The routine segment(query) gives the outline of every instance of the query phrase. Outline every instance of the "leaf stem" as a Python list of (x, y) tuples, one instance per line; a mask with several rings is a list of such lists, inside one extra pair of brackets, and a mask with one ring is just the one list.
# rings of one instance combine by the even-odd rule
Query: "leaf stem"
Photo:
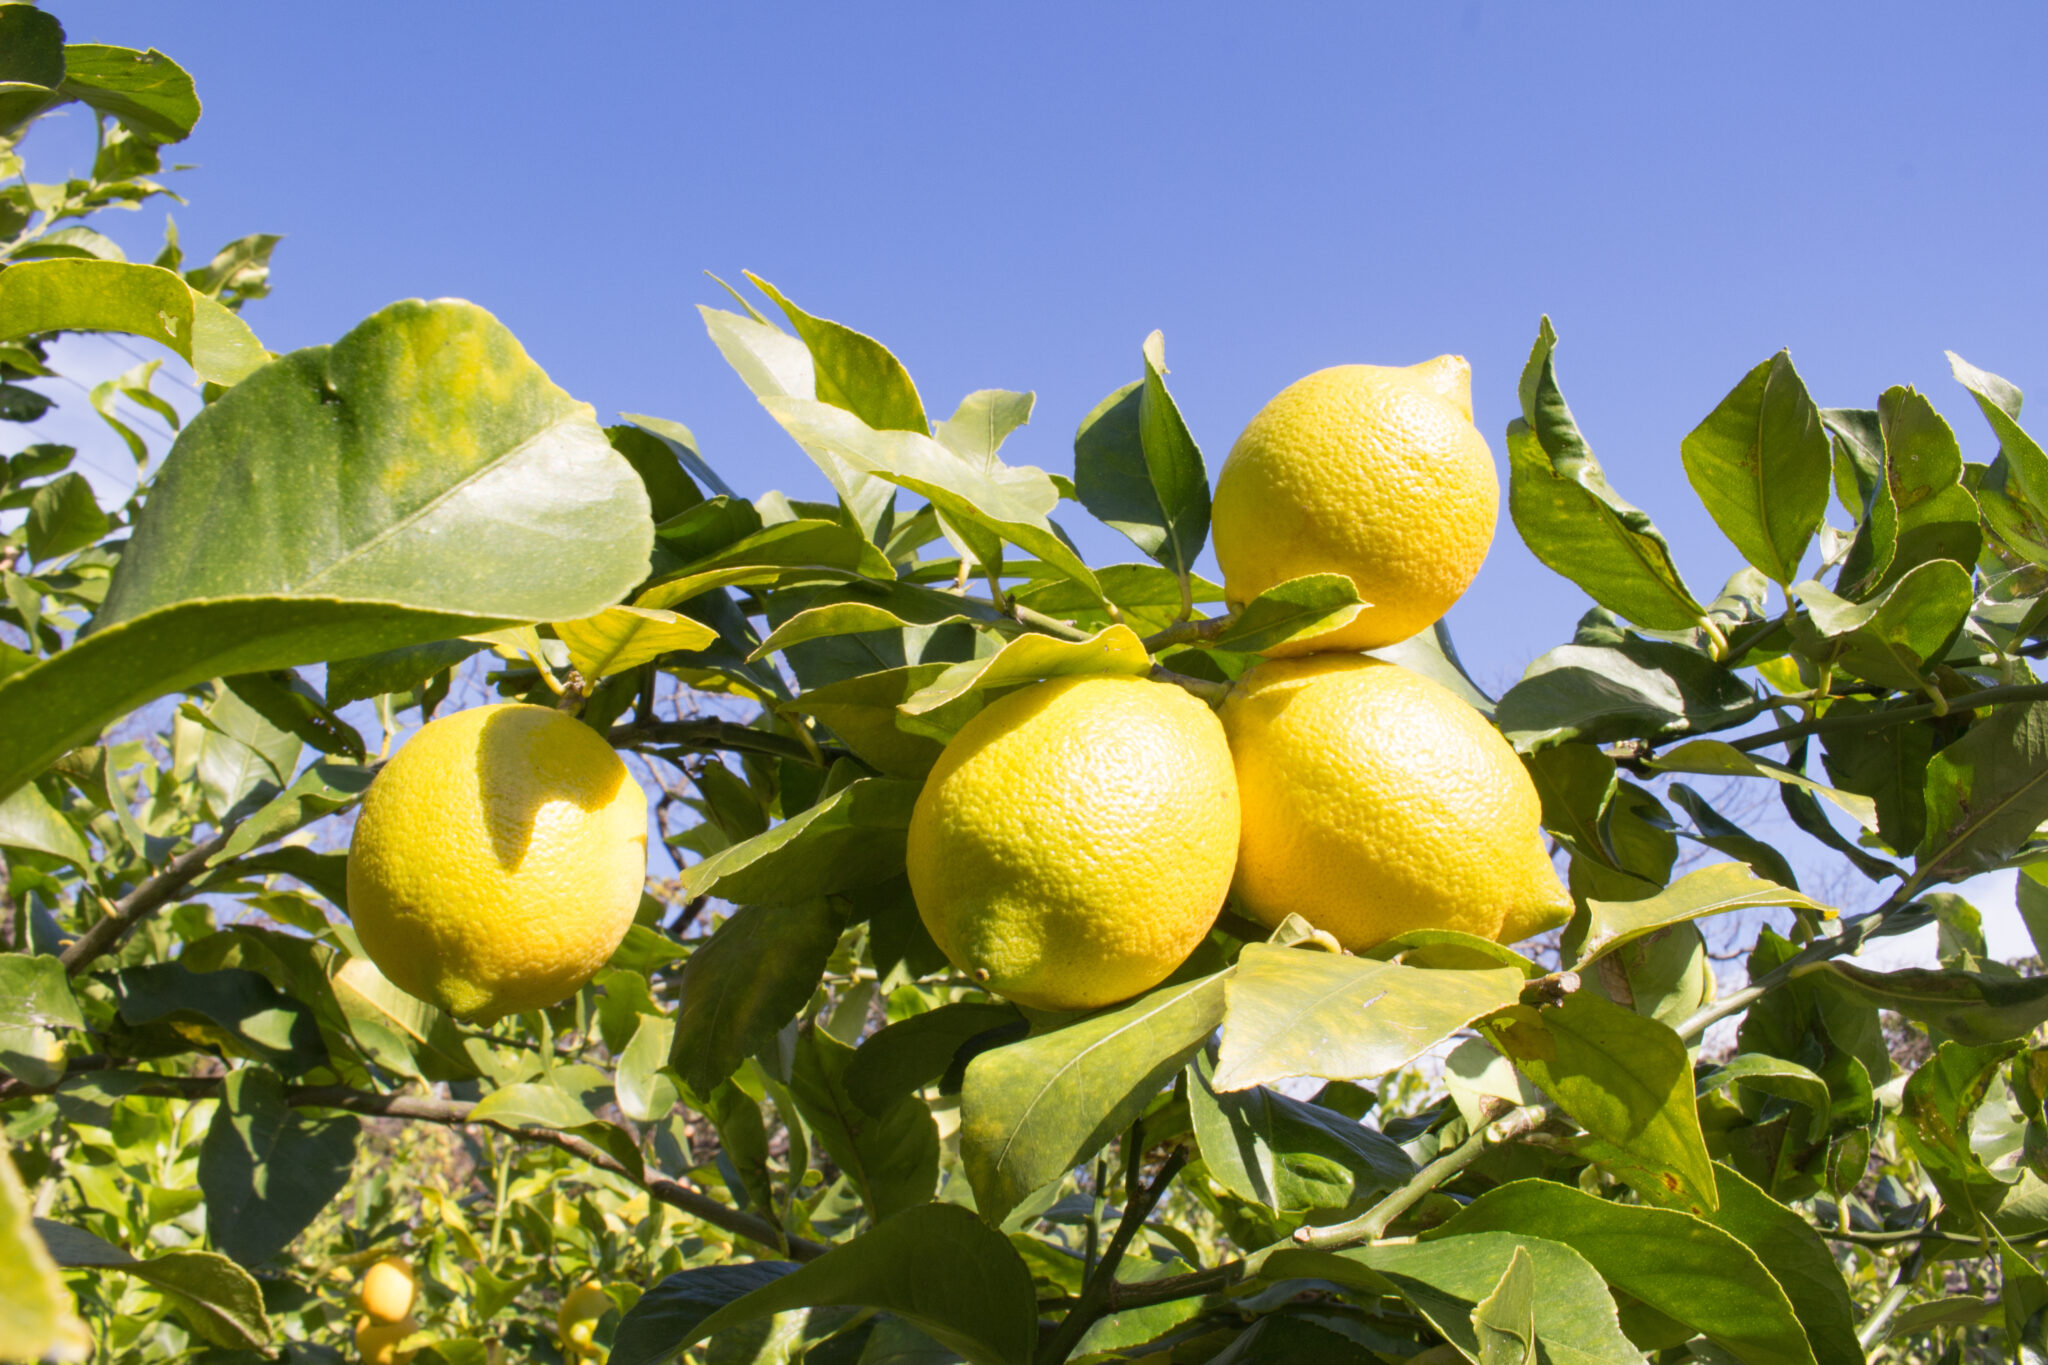
[(1941, 708), (1931, 702), (1857, 715), (1834, 715), (1801, 722), (1732, 741), (1731, 747), (1745, 752), (1813, 735), (1848, 730), (1883, 727), (1961, 711), (1974, 711), (2014, 703), (2048, 700), (2048, 682), (1982, 689), (1962, 697), (1945, 698)]
[(1534, 1131), (1554, 1115), (1548, 1104), (1520, 1106), (1476, 1128), (1460, 1145), (1429, 1163), (1399, 1189), (1392, 1192), (1364, 1214), (1345, 1223), (1316, 1227), (1305, 1226), (1294, 1231), (1294, 1242), (1308, 1248), (1329, 1250), (1373, 1240), (1439, 1185), (1459, 1173), (1492, 1146), (1511, 1141)]
[[(1189, 1158), (1186, 1147), (1176, 1147), (1152, 1180), (1139, 1187), (1133, 1179), (1136, 1197), (1128, 1199), (1118, 1224), (1075, 1305), (1040, 1346), (1035, 1365), (1062, 1365), (1095, 1322), (1111, 1311), (1116, 1271), (1127, 1249)], [(1142, 1164), (1143, 1152), (1132, 1152), (1127, 1158), (1134, 1170)]]
[(789, 759), (814, 766), (828, 766), (832, 760), (845, 755), (845, 750), (828, 747), (815, 752), (799, 739), (720, 719), (699, 718), (673, 721), (649, 720), (614, 727), (604, 736), (614, 749), (642, 750), (651, 748), (674, 747), (700, 751), (722, 751), (750, 753)]
[(998, 607), (1019, 624), (1072, 641), (1086, 641), (1094, 638), (1093, 633), (1070, 623), (1037, 611), (1022, 604), (1012, 596), (1006, 604)]

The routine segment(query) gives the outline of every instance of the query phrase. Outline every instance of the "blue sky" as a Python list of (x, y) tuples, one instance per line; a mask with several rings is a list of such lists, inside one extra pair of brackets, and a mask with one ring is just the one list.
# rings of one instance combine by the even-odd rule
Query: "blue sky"
[[(884, 5), (426, 5), (362, 7), (57, 0), (72, 39), (161, 47), (194, 73), (208, 113), (187, 145), (180, 228), (196, 252), (245, 231), (281, 231), (273, 295), (246, 314), (274, 350), (322, 342), (400, 296), (464, 295), (496, 311), (563, 386), (597, 406), (683, 419), (736, 488), (820, 493), (824, 483), (722, 364), (692, 306), (723, 297), (701, 271), (759, 271), (808, 308), (872, 332), (897, 351), (939, 413), (977, 386), (1036, 389), (1037, 418), (1005, 454), (1064, 472), (1076, 422), (1107, 390), (1137, 375), (1144, 334), (1164, 328), (1173, 388), (1214, 470), (1250, 414), (1291, 379), (1335, 362), (1407, 363), (1452, 350), (1472, 360), (1478, 425), (1501, 459), (1517, 374), (1543, 312), (1558, 325), (1563, 387), (1617, 486), (1657, 517), (1702, 596), (1739, 565), (1684, 483), (1677, 443), (1748, 367), (1785, 345), (1823, 405), (1870, 405), (1885, 384), (1909, 382), (1932, 394), (1978, 460), (1992, 444), (1941, 355), (1944, 349), (2048, 393), (2047, 98), (2039, 73), (2048, 9), (2015, 5)], [(1469, 664), (1493, 688), (1567, 635), (1584, 602), (1522, 550), (1505, 519), (1490, 561), (1450, 619)], [(1137, 557), (1074, 508), (1067, 524), (1095, 559)], [(154, 248), (163, 210), (152, 205), (115, 232), (136, 251)], [(63, 133), (28, 147), (40, 179), (67, 153)]]

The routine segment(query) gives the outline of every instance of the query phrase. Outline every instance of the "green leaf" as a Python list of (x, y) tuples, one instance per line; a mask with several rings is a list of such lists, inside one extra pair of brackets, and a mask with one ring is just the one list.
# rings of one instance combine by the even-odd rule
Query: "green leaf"
[(1204, 1042), (1222, 1018), (1226, 972), (1159, 987), (1134, 1001), (976, 1057), (967, 1069), (961, 1099), (960, 1150), (982, 1217), (997, 1225), (1032, 1192), (1061, 1176), (1127, 1126)]
[(579, 1128), (598, 1121), (580, 1098), (557, 1084), (544, 1081), (509, 1085), (491, 1091), (470, 1111), (469, 1122), (488, 1122), (510, 1127), (534, 1127), (559, 1130)]
[(332, 661), (327, 665), (324, 692), (329, 707), (336, 709), (353, 702), (391, 693), (405, 693), (456, 665), (486, 647), (481, 641), (450, 639), (403, 647), (363, 656)]
[(1963, 470), (1960, 448), (1950, 428), (1924, 397), (1909, 387), (1895, 386), (1880, 396), (1875, 432), (1881, 442), (1880, 476), (1873, 486), (1866, 519), (1836, 579), (1842, 596), (1857, 601), (1875, 596), (1923, 563), (1946, 558), (1964, 566), (1975, 564), (1981, 542), (1979, 507), (1961, 482)]
[(1086, 640), (1070, 641), (1031, 632), (1007, 641), (994, 655), (953, 664), (898, 708), (908, 715), (922, 715), (936, 710), (973, 691), (985, 691), (1056, 677), (1089, 674), (1146, 675), (1151, 669), (1151, 659), (1137, 635), (1126, 626), (1112, 624)]
[(1844, 600), (1812, 580), (1795, 585), (1791, 591), (1807, 608), (1811, 631), (1820, 637), (1818, 642), (1802, 641), (1802, 651), (1817, 662), (1836, 664), (1859, 677), (1908, 692), (1922, 688), (1922, 675), (1942, 657), (1966, 619), (1975, 596), (1970, 574), (1962, 565), (1943, 558), (1916, 565), (1884, 588), (1881, 594), (1861, 603)]
[(729, 846), (685, 871), (682, 881), (685, 896), (712, 895), (739, 905), (790, 904), (889, 879), (903, 872), (903, 855), (909, 821), (920, 787), (917, 783), (864, 777), (758, 836)]
[(1709, 775), (1766, 778), (1824, 798), (1844, 812), (1865, 830), (1876, 831), (1878, 824), (1876, 806), (1868, 797), (1824, 785), (1786, 767), (1734, 748), (1725, 741), (1699, 738), (1661, 753), (1648, 762), (1655, 771)]
[(881, 1113), (900, 1098), (938, 1080), (952, 1068), (961, 1049), (976, 1038), (1025, 1028), (1023, 1015), (1012, 1005), (957, 1000), (889, 1025), (865, 1040), (847, 1065), (844, 1078), (846, 1091), (856, 1104), (871, 1113)]
[(847, 1092), (846, 1074), (856, 1050), (815, 1025), (799, 1032), (789, 1089), (811, 1133), (853, 1185), (872, 1220), (878, 1221), (931, 1200), (939, 1172), (939, 1134), (930, 1110), (919, 1096), (904, 1094), (878, 1112), (866, 1109)]
[(1806, 550), (1826, 511), (1832, 468), (1830, 443), (1816, 408), (1785, 350), (1752, 369), (1680, 446), (1687, 477), (1718, 526), (1749, 563), (1783, 586), (1793, 583)]
[(624, 424), (605, 427), (605, 434), (614, 449), (635, 468), (648, 494), (652, 517), (658, 525), (681, 515), (705, 501), (704, 494), (684, 466), (678, 447), (651, 432), (635, 426)]
[(935, 763), (944, 746), (938, 739), (903, 728), (900, 704), (935, 680), (949, 666), (941, 662), (913, 665), (847, 678), (809, 689), (783, 705), (786, 711), (812, 715), (834, 731), (861, 759), (890, 777), (921, 779)]
[[(996, 616), (992, 610), (945, 593), (906, 583), (873, 584), (873, 596), (849, 598), (799, 611), (776, 628), (749, 657), (755, 661), (806, 641), (839, 635), (909, 628), (932, 630), (958, 622), (987, 622)], [(847, 591), (867, 593), (868, 584), (849, 584)]]
[(1455, 1245), (1472, 1236), (1510, 1234), (1539, 1236), (1563, 1243), (1585, 1258), (1607, 1283), (1703, 1334), (1753, 1365), (1815, 1365), (1815, 1356), (1787, 1295), (1756, 1255), (1734, 1235), (1686, 1212), (1611, 1202), (1552, 1181), (1522, 1179), (1486, 1192), (1443, 1225), (1424, 1234), (1425, 1244)]
[(1367, 652), (1370, 656), (1394, 663), (1444, 686), (1490, 719), (1495, 717), (1495, 701), (1481, 690), (1467, 672), (1452, 641), (1447, 622), (1440, 620), (1429, 630), (1420, 632), (1406, 640)]
[(681, 423), (644, 414), (620, 413), (622, 419), (662, 442), (690, 477), (719, 496), (731, 498), (736, 496), (733, 491), (702, 457), (694, 434)]
[(1744, 864), (1728, 862), (1697, 869), (1648, 899), (1620, 902), (1589, 900), (1582, 928), (1578, 922), (1567, 935), (1568, 966), (1581, 967), (1625, 943), (1669, 925), (1742, 909), (1781, 906), (1813, 910), (1831, 918), (1835, 910), (1797, 891), (1759, 878)]
[[(0, 1136), (0, 1358), (27, 1360), (81, 1355), (80, 1346), (90, 1349), (91, 1339), (85, 1327), (76, 1318), (71, 1297), (51, 1253), (40, 1236), (33, 1215), (34, 1198), (16, 1170), (4, 1138)], [(0, 11), (0, 39), (7, 39), (12, 28)]]
[(1215, 648), (1259, 654), (1292, 642), (1309, 639), (1346, 626), (1367, 606), (1358, 596), (1355, 583), (1348, 575), (1334, 573), (1309, 575), (1279, 583), (1255, 596), (1211, 642)]
[(843, 927), (843, 914), (822, 897), (785, 903), (748, 906), (737, 911), (694, 951), (683, 969), (670, 1063), (695, 1095), (707, 1095), (751, 1054), (762, 1049), (809, 1002)]
[(1284, 1215), (1355, 1207), (1375, 1193), (1397, 1187), (1415, 1174), (1414, 1162), (1392, 1140), (1346, 1116), (1260, 1087), (1218, 1094), (1211, 1086), (1211, 1065), (1199, 1053), (1188, 1068), (1187, 1095), (1196, 1138), (1211, 1179), (1235, 1195)]
[(1511, 743), (1524, 752), (1573, 738), (1596, 742), (1625, 738), (1660, 738), (1715, 726), (1731, 713), (1746, 713), (1755, 699), (1731, 671), (1685, 647), (1624, 635), (1617, 644), (1575, 644), (1558, 647), (1538, 658), (1500, 699), (1494, 717)]
[(1718, 1209), (1704, 1216), (1717, 1227), (1737, 1238), (1757, 1256), (1790, 1301), (1818, 1365), (1863, 1365), (1864, 1355), (1855, 1330), (1855, 1308), (1830, 1246), (1801, 1215), (1777, 1201), (1724, 1164), (1717, 1164), (1717, 1188), (1722, 1200)]
[(553, 623), (555, 634), (569, 649), (572, 667), (589, 683), (650, 663), (671, 651), (702, 651), (716, 642), (718, 634), (708, 626), (670, 610), (637, 606), (613, 606), (595, 615), (576, 620)]
[(661, 1070), (668, 1064), (675, 1027), (674, 1019), (658, 1015), (643, 1015), (631, 1041), (619, 1059), (615, 1077), (616, 1097), (622, 1114), (638, 1123), (654, 1122), (666, 1117), (681, 1100), (675, 1082)]
[(2024, 499), (2035, 509), (2048, 510), (2048, 454), (2018, 423), (2022, 396), (2018, 389), (2000, 377), (1971, 365), (1951, 350), (1946, 353), (1955, 379), (1970, 391), (2000, 442), (2001, 452)]
[(2048, 817), (2048, 702), (1999, 707), (1975, 723), (1963, 737), (1937, 752), (1926, 768), (1926, 833), (1915, 857), (1923, 877), (1952, 882), (1996, 867), (2013, 855)]
[(75, 43), (64, 48), (65, 76), (59, 92), (113, 117), (139, 138), (158, 144), (179, 142), (189, 135), (201, 115), (201, 107), (191, 77), (172, 60), (154, 49), (144, 52), (117, 46)]
[(951, 417), (937, 425), (932, 434), (943, 445), (962, 458), (981, 465), (985, 470), (993, 467), (1002, 443), (1014, 432), (1028, 423), (1035, 401), (1033, 393), (988, 389), (971, 392), (960, 403)]
[[(162, 693), (211, 677), (362, 654), (519, 621), (573, 619), (615, 602), (645, 574), (651, 535), (644, 489), (582, 406), (553, 386), (498, 323), (472, 304), (393, 304), (332, 347), (293, 352), (232, 389), (190, 422), (164, 466), (87, 639), (0, 684), (0, 791), (6, 791), (113, 718)], [(234, 518), (236, 535), (211, 533), (224, 515)], [(0, 286), (33, 267), (0, 271)], [(384, 487), (373, 501), (354, 490)]]
[(1312, 950), (1248, 943), (1227, 986), (1221, 1045), (1214, 1083), (1219, 1090), (1234, 1091), (1300, 1076), (1346, 1081), (1374, 1077), (1396, 1069), (1476, 1019), (1518, 999), (1524, 974), (1512, 968), (1469, 971), (1431, 970)]
[(772, 285), (749, 271), (746, 277), (779, 305), (812, 355), (816, 398), (853, 414), (875, 430), (901, 430), (927, 435), (931, 427), (913, 381), (901, 363), (879, 342), (840, 323), (816, 317), (797, 308)]
[(474, 1078), (478, 1072), (450, 1015), (404, 992), (382, 975), (368, 958), (335, 952), (322, 959), (322, 967), (353, 1042), (372, 1060), (395, 1073), (432, 1081), (456, 1081)]
[(1472, 1309), (1471, 1319), (1479, 1351), (1479, 1365), (1538, 1365), (1538, 1340), (1535, 1322), (1535, 1275), (1532, 1261), (1526, 1249), (1518, 1245), (1495, 1290)]
[[(682, 1272), (650, 1291), (621, 1324), (610, 1365), (665, 1365), (689, 1346), (719, 1332), (759, 1318), (804, 1307), (839, 1306), (870, 1308), (902, 1318), (974, 1365), (1029, 1365), (1036, 1337), (1036, 1303), (1030, 1273), (1007, 1239), (955, 1205), (927, 1204), (909, 1209), (803, 1266), (712, 1267)], [(704, 1317), (701, 1308), (736, 1289), (742, 1269), (766, 1282)]]
[(91, 854), (83, 838), (34, 784), (24, 784), (0, 802), (0, 847), (31, 850), (66, 860), (83, 870), (92, 867)]
[[(55, 98), (54, 89), (64, 78), (64, 32), (56, 17), (26, 4), (14, 9), (0, 8), (0, 133), (12, 134), (23, 122), (42, 110)], [(22, 1352), (31, 1357), (37, 1352)]]
[(1696, 1083), (1696, 1092), (1701, 1095), (1736, 1084), (1807, 1107), (1809, 1113), (1807, 1141), (1817, 1141), (1826, 1130), (1834, 1106), (1826, 1080), (1805, 1066), (1756, 1052), (1739, 1052), (1725, 1063), (1700, 1074)]
[(108, 532), (111, 523), (99, 507), (91, 486), (79, 473), (65, 473), (36, 490), (25, 526), (30, 558), (40, 565), (92, 545)]
[(236, 825), (224, 847), (208, 862), (217, 868), (258, 847), (359, 801), (379, 771), (378, 765), (362, 766), (341, 762), (321, 761), (300, 772), (287, 787)]
[(1155, 330), (1142, 345), (1145, 377), (1112, 393), (1084, 418), (1075, 436), (1075, 487), (1078, 498), (1097, 518), (1129, 537), (1145, 553), (1180, 576), (1189, 575), (1207, 537), (1210, 508), (1209, 486), (1202, 456), (1164, 382), (1163, 335)]
[(1685, 1044), (1668, 1026), (1580, 990), (1555, 1007), (1511, 1006), (1477, 1024), (1482, 1034), (1596, 1139), (1619, 1149), (1638, 1162), (1615, 1170), (1649, 1202), (1701, 1214), (1717, 1206), (1715, 1179), (1696, 1111), (1691, 1063)]
[(1879, 973), (1844, 962), (1829, 961), (1824, 970), (1857, 997), (1933, 1027), (1965, 1043), (1990, 1044), (2023, 1037), (2048, 1019), (2048, 977), (2024, 978), (1957, 970), (1908, 969)]
[(280, 990), (259, 973), (237, 967), (196, 973), (177, 961), (126, 968), (116, 978), (119, 1019), (132, 1028), (165, 1020), (179, 1037), (273, 1066), (290, 1076), (329, 1061), (312, 1008)]
[(1543, 1354), (1555, 1365), (1640, 1365), (1642, 1356), (1620, 1331), (1613, 1300), (1596, 1270), (1576, 1250), (1548, 1237), (1497, 1232), (1478, 1232), (1435, 1241), (1372, 1246), (1336, 1253), (1283, 1249), (1266, 1258), (1260, 1275), (1266, 1280), (1320, 1279), (1376, 1294), (1397, 1294), (1408, 1302), (1468, 1360), (1480, 1360), (1480, 1343), (1472, 1320), (1475, 1307), (1492, 1296), (1518, 1254), (1529, 1257), (1540, 1292), (1534, 1296), (1534, 1327)]
[(958, 533), (968, 536), (977, 556), (985, 562), (995, 559), (998, 541), (1017, 545), (1101, 599), (1101, 586), (1093, 573), (1046, 518), (1059, 499), (1057, 489), (1043, 471), (1029, 466), (1006, 466), (984, 473), (920, 432), (875, 430), (833, 406), (812, 399), (763, 397), (762, 404), (807, 450), (818, 449), (834, 456), (847, 467), (926, 496)]
[(271, 1345), (271, 1327), (265, 1314), (259, 1284), (249, 1273), (226, 1256), (199, 1250), (171, 1250), (146, 1259), (119, 1262), (118, 1268), (152, 1285), (178, 1305), (200, 1339), (223, 1348), (263, 1349)]
[(1944, 1203), (1956, 1209), (1987, 1213), (1995, 1209), (2015, 1172), (2006, 1172), (2006, 1180), (1988, 1170), (1972, 1143), (1972, 1120), (1998, 1078), (2002, 1066), (2021, 1046), (2016, 1040), (1978, 1048), (1947, 1040), (1937, 1047), (1933, 1055), (1907, 1078), (1902, 1094), (1899, 1131), (1911, 1152), (1942, 1191)]
[(201, 1145), (197, 1178), (206, 1198), (208, 1236), (214, 1246), (244, 1266), (260, 1265), (285, 1249), (348, 1184), (361, 1123), (353, 1116), (326, 1120), (305, 1120), (286, 1105), (282, 1082), (274, 1071), (261, 1067), (247, 1067), (229, 1073), (222, 1083), (221, 1100)]
[(1886, 1327), (1885, 1340), (1912, 1338), (1942, 1328), (1979, 1326), (2002, 1321), (2001, 1300), (1980, 1298), (1972, 1295), (1958, 1295), (1939, 1298), (1903, 1308)]
[(1672, 783), (1666, 790), (1667, 797), (1691, 818), (1695, 827), (1692, 837), (1705, 846), (1743, 862), (1760, 878), (1797, 890), (1796, 874), (1781, 852), (1751, 835), (1719, 813), (1700, 793), (1684, 783)]
[(68, 975), (61, 961), (54, 956), (0, 953), (0, 1070), (33, 1087), (53, 1086), (64, 1074), (64, 1050), (55, 1030), (84, 1030), (87, 1025), (71, 989)]
[(1595, 601), (1639, 625), (1652, 629), (1685, 630), (1697, 625), (1706, 613), (1684, 583), (1665, 540), (1642, 510), (1627, 502), (1611, 487), (1557, 387), (1554, 366), (1555, 332), (1546, 316), (1520, 383), (1522, 417), (1508, 427), (1511, 518), (1536, 558), (1586, 591)]
[(199, 380), (234, 386), (269, 361), (269, 355), (240, 316), (192, 288), (175, 272), (158, 267), (82, 258), (67, 258), (19, 263), (0, 274), (0, 341), (46, 332), (123, 332), (166, 346), (190, 364)]

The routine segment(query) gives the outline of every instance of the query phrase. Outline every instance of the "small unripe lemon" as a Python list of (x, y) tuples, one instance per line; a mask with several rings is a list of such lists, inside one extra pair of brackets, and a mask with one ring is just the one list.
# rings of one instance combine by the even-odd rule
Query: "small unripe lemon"
[(407, 1318), (412, 1308), (416, 1293), (416, 1281), (410, 1265), (401, 1258), (387, 1257), (371, 1265), (364, 1273), (360, 1288), (361, 1306), (370, 1318), (382, 1323), (395, 1323)]
[(363, 1365), (401, 1365), (412, 1358), (415, 1352), (400, 1349), (400, 1342), (420, 1330), (419, 1322), (408, 1316), (394, 1322), (380, 1322), (368, 1317), (359, 1320), (354, 1331), (355, 1343)]
[(1228, 891), (1238, 840), (1238, 792), (1222, 727), (1209, 707), (1177, 687), (1126, 676), (1093, 675), (1046, 680), (1000, 698), (971, 719), (945, 748), (916, 803), (908, 835), (907, 868), (918, 911), (937, 944), (960, 970), (1019, 1004), (1049, 1010), (1088, 1010), (1129, 998), (1161, 982), (1206, 936)]
[(1240, 679), (1221, 711), (1237, 766), (1244, 815), (1235, 891), (1245, 910), (1272, 926), (1293, 912), (1357, 952), (1411, 930), (1442, 927), (1508, 943), (1563, 922), (1572, 907), (1541, 839), (1539, 795), (1513, 750), (1478, 712), (1440, 685), (1392, 664), (1356, 655), (1322, 655), (1263, 663)]
[(595, 1328), (606, 1312), (614, 1308), (614, 1302), (599, 1282), (590, 1279), (566, 1296), (558, 1311), (557, 1320), (558, 1333), (564, 1351), (574, 1355), (595, 1355), (594, 1336)]
[(349, 911), (366, 955), (399, 988), (462, 1017), (489, 1020), (516, 1011), (546, 1008), (573, 994), (607, 961), (630, 927), (642, 892), (646, 862), (646, 797), (618, 756), (593, 730), (557, 710), (503, 703), (455, 713), (427, 724), (388, 761), (365, 796), (348, 857)]
[(1270, 650), (1275, 656), (1377, 648), (1407, 638), (1437, 621), (1470, 585), (1488, 551), (1498, 515), (1499, 485), (1490, 450), (1471, 420), (1469, 365), (1459, 356), (1445, 356), (1410, 367), (1347, 365), (1319, 371), (1287, 387), (1261, 410), (1240, 435), (1219, 472), (1213, 503), (1213, 536), (1229, 602), (1240, 605), (1283, 581), (1312, 574), (1335, 573), (1350, 577), (1367, 608), (1344, 627)]

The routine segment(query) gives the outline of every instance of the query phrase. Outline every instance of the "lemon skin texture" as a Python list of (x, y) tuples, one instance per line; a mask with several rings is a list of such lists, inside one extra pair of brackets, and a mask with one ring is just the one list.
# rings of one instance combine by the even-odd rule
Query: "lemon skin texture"
[(1403, 640), (1437, 621), (1472, 583), (1490, 546), (1498, 515), (1499, 483), (1490, 449), (1471, 421), (1469, 365), (1460, 357), (1446, 356), (1411, 367), (1348, 365), (1322, 370), (1287, 387), (1261, 410), (1239, 436), (1219, 474), (1213, 502), (1212, 533), (1229, 603), (1240, 605), (1281, 582), (1310, 574), (1337, 573), (1350, 577), (1367, 608), (1344, 627), (1269, 650), (1273, 656), (1377, 648)]
[(1541, 839), (1539, 795), (1513, 751), (1486, 720), (1449, 690), (1397, 666), (1352, 654), (1264, 662), (1240, 679), (1221, 711), (1237, 766), (1244, 815), (1235, 889), (1241, 906), (1268, 926), (1296, 913), (1355, 952), (1410, 930), (1441, 927), (1508, 942), (1562, 921), (1571, 907)]
[(356, 1322), (354, 1338), (358, 1353), (364, 1365), (401, 1365), (415, 1356), (417, 1351), (400, 1349), (400, 1343), (420, 1330), (420, 1323), (409, 1317), (388, 1324), (366, 1317)]
[(1131, 677), (1097, 675), (1046, 680), (1000, 698), (971, 719), (941, 754), (915, 806), (908, 835), (907, 866), (922, 921), (953, 964), (988, 988), (1024, 1006), (1055, 1011), (1087, 1010), (1127, 999), (1162, 981), (1205, 938), (1228, 892), (1240, 834), (1238, 790), (1222, 725), (1208, 706), (1176, 687)]
[(366, 955), (399, 988), (464, 1018), (484, 1020), (556, 1004), (579, 989), (609, 958), (631, 925), (642, 891), (646, 862), (646, 797), (616, 753), (594, 732), (566, 714), (538, 706), (505, 703), (460, 712), (428, 723), (387, 762), (365, 796), (347, 862), (349, 909)]
[(557, 1313), (558, 1336), (564, 1351), (573, 1358), (592, 1357), (602, 1353), (602, 1348), (594, 1343), (595, 1327), (604, 1314), (615, 1307), (614, 1302), (599, 1283), (593, 1280), (585, 1282), (567, 1295)]
[(365, 1271), (360, 1288), (361, 1307), (370, 1318), (381, 1323), (396, 1323), (406, 1318), (411, 1311), (416, 1293), (416, 1281), (409, 1263), (394, 1257), (388, 1257), (373, 1264)]

